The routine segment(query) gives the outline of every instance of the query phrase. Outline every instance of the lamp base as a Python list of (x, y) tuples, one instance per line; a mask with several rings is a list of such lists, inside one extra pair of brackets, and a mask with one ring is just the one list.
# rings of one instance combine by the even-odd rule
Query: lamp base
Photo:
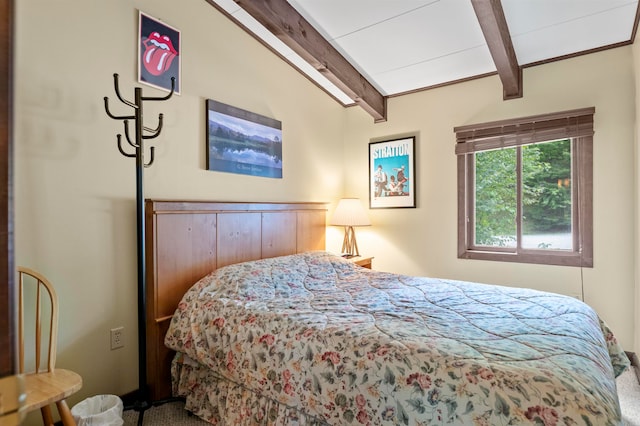
[(342, 249), (343, 257), (349, 258), (359, 256), (358, 246), (357, 245), (354, 227), (352, 226), (345, 226), (345, 232)]

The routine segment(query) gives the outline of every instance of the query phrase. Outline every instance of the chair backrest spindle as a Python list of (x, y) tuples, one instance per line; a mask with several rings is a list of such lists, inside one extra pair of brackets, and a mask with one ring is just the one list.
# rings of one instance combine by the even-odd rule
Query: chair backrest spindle
[(40, 372), (41, 349), (41, 345), (40, 345), (42, 333), (41, 312), (42, 309), (41, 304), (41, 296), (40, 284), (39, 279), (36, 285), (36, 298), (35, 321), (35, 371)]
[(19, 373), (24, 373), (25, 366), (24, 363), (24, 297), (24, 288), (23, 281), (24, 277), (22, 273), (19, 273), (19, 287), (18, 291), (19, 305), (18, 331), (19, 345)]

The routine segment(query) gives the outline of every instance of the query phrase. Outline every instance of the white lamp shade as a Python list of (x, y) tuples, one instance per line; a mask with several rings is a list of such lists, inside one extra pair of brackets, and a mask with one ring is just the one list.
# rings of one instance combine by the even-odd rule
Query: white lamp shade
[(335, 210), (330, 223), (331, 225), (342, 226), (367, 226), (371, 225), (369, 218), (359, 199), (355, 198), (342, 198), (339, 202)]

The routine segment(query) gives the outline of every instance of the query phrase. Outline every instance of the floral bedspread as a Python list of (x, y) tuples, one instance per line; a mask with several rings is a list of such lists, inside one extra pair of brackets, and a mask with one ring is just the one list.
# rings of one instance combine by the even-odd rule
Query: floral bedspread
[[(614, 378), (628, 367), (628, 360), (609, 329), (588, 305), (569, 297), (526, 289), (399, 275), (365, 269), (326, 252), (312, 252), (227, 266), (203, 278), (186, 293), (175, 314), (165, 340), (166, 345), (202, 365), (237, 388), (298, 412), (320, 424), (489, 425), (535, 424), (542, 425), (622, 425)], [(228, 410), (223, 424), (253, 424), (259, 422), (241, 409)], [(196, 389), (202, 383), (190, 383)]]

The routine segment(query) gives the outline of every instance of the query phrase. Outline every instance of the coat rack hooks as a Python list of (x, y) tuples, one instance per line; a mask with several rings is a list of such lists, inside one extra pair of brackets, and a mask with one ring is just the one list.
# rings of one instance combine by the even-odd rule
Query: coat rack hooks
[[(134, 90), (135, 100), (132, 102), (124, 98), (121, 94), (119, 84), (119, 74), (113, 73), (114, 85), (114, 90), (118, 99), (124, 104), (134, 109), (134, 115), (116, 115), (111, 112), (109, 106), (109, 98), (104, 96), (104, 104), (106, 113), (111, 119), (123, 121), (124, 131), (125, 136), (130, 145), (136, 149), (136, 153), (132, 155), (128, 154), (123, 151), (120, 140), (121, 134), (117, 135), (118, 139), (118, 147), (120, 152), (127, 157), (136, 157), (140, 156), (144, 166), (148, 167), (152, 164), (153, 160), (146, 164), (144, 162), (144, 152), (142, 140), (147, 139), (152, 139), (158, 137), (163, 127), (163, 113), (158, 114), (158, 126), (154, 129), (143, 124), (143, 102), (148, 101), (165, 101), (171, 98), (175, 91), (175, 77), (171, 77), (171, 89), (169, 95), (158, 97), (148, 97), (142, 96), (142, 90), (138, 86)], [(135, 131), (135, 141), (132, 141), (129, 135), (129, 120), (134, 120)], [(150, 156), (153, 157), (153, 152)]]
[[(122, 134), (117, 134), (117, 148), (124, 157), (136, 158), (136, 196), (137, 216), (138, 294), (138, 347), (139, 387), (137, 400), (133, 408), (139, 412), (138, 425), (142, 426), (144, 413), (151, 405), (147, 383), (146, 354), (146, 272), (144, 198), (143, 181), (143, 170), (153, 164), (154, 160), (155, 147), (151, 146), (149, 150), (150, 154), (149, 161), (145, 163), (144, 154), (144, 140), (159, 137), (163, 127), (163, 113), (158, 114), (158, 126), (154, 129), (143, 125), (143, 104), (147, 101), (165, 101), (171, 98), (175, 89), (175, 77), (171, 77), (171, 90), (168, 95), (159, 97), (146, 97), (142, 95), (142, 89), (137, 86), (134, 90), (134, 102), (128, 101), (121, 95), (119, 85), (119, 75), (113, 74), (115, 92), (118, 99), (125, 105), (134, 109), (134, 115), (115, 115), (110, 110), (108, 97), (104, 97), (104, 104), (106, 113), (111, 119), (123, 121), (124, 136), (130, 147), (134, 148), (134, 153), (125, 152), (122, 142)], [(135, 131), (134, 140), (130, 139), (129, 124), (133, 124)]]

